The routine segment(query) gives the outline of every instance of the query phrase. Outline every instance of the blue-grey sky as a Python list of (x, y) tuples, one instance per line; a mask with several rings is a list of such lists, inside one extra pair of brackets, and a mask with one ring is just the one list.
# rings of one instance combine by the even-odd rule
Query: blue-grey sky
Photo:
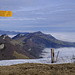
[(13, 12), (13, 16), (11, 17), (0, 17), (0, 30), (6, 30), (17, 31), (21, 31), (32, 32), (37, 31), (48, 32), (46, 33), (51, 32), (75, 32), (75, 0), (1, 0), (0, 3), (0, 10), (6, 10), (11, 11)]

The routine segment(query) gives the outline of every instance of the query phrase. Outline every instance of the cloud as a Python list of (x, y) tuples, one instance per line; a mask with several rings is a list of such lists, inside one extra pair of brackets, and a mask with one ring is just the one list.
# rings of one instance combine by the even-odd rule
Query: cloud
[(1, 18), (0, 21), (25, 21), (26, 20), (30, 21), (41, 20), (45, 20), (45, 18), (35, 17), (37, 18), (18, 18), (13, 17), (9, 18)]
[[(22, 27), (26, 27), (26, 24), (28, 27), (32, 27), (27, 30), (31, 29), (31, 31), (33, 26), (34, 28), (32, 29), (36, 28), (36, 30), (40, 30), (42, 31), (46, 29), (46, 31), (56, 31), (54, 32), (59, 31), (74, 31), (75, 23), (75, 1), (73, 0), (69, 1), (71, 0), (57, 0), (59, 1), (53, 0), (9, 0), (11, 1), (7, 0), (2, 0), (0, 3), (0, 9), (3, 10), (9, 10), (13, 12), (13, 16), (10, 18), (4, 18), (6, 17), (2, 18), (1, 16), (0, 20), (0, 24), (2, 25), (6, 24), (4, 25), (10, 26), (8, 25), (14, 26), (13, 29), (13, 31), (16, 26), (18, 27), (18, 25)], [(2, 29), (6, 29), (4, 28), (2, 27)], [(24, 28), (19, 28), (22, 29)], [(16, 29), (18, 29), (17, 27)], [(9, 31), (9, 28), (8, 29)]]
[(60, 40), (71, 42), (75, 42), (75, 32), (55, 32), (57, 33), (53, 32), (55, 33), (51, 32), (53, 33), (48, 33), (52, 35), (56, 38)]
[(28, 20), (36, 20), (33, 18), (12, 18), (10, 19), (0, 19), (0, 21), (17, 21), (15, 20), (19, 21)]
[[(66, 61), (70, 62), (68, 61), (69, 59), (72, 63), (72, 57), (75, 56), (75, 48), (73, 47), (68, 47), (70, 48), (66, 47), (62, 47), (64, 48), (60, 48), (54, 49), (55, 56), (55, 60), (58, 52), (59, 50), (59, 56), (57, 57), (61, 59), (58, 61), (63, 61), (64, 59), (64, 63)], [(43, 52), (39, 55), (42, 57), (45, 58), (51, 58), (51, 48), (45, 48), (45, 49), (41, 51)]]

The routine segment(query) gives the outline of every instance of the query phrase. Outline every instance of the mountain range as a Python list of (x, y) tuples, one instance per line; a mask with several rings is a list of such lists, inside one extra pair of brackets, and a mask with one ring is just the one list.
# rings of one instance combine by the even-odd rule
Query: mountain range
[(7, 35), (5, 34), (6, 35), (1, 35), (0, 38), (0, 58), (1, 60), (6, 59), (24, 59), (37, 58), (41, 58), (39, 56), (41, 53), (43, 49), (44, 51), (44, 48), (53, 48), (68, 47), (75, 47), (75, 43), (62, 41), (55, 38), (51, 35), (49, 34), (45, 34), (39, 31), (38, 32), (30, 33), (23, 34), (21, 33), (17, 34), (15, 37), (11, 38)]
[(25, 34), (29, 32), (22, 32), (10, 31), (6, 31), (0, 30), (0, 35), (6, 34), (9, 35), (14, 35), (21, 34)]
[(21, 44), (19, 44), (21, 48), (25, 50), (31, 55), (37, 58), (38, 58), (40, 54), (44, 48), (54, 48), (67, 47), (75, 47), (75, 43), (70, 42), (66, 42), (59, 40), (55, 38), (51, 35), (49, 34), (45, 34), (39, 31), (38, 32), (30, 33), (23, 35), (19, 34), (12, 38), (13, 39), (19, 42)]

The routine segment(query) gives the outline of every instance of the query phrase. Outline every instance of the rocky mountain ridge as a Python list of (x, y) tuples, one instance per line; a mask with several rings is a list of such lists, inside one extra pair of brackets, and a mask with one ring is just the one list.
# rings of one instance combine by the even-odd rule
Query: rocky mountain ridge
[[(5, 34), (1, 36), (0, 37), (0, 60), (13, 59), (25, 59), (34, 58), (34, 57), (30, 55), (24, 50), (17, 45), (14, 44), (15, 43), (17, 44), (17, 41), (14, 40), (7, 35)], [(13, 42), (14, 42), (14, 43), (13, 43)]]
[(70, 42), (66, 42), (59, 40), (55, 38), (51, 35), (49, 34), (45, 34), (39, 31), (39, 32), (30, 33), (24, 34), (20, 34), (20, 33), (15, 36), (16, 37), (11, 38), (7, 35), (5, 34), (0, 36), (0, 60), (13, 59), (27, 59), (36, 58), (40, 58), (39, 55), (43, 52), (41, 51), (45, 49), (43, 48), (54, 48), (69, 47), (75, 47), (75, 43)]
[[(17, 41), (21, 44), (20, 47), (21, 47), (25, 50), (31, 55), (35, 57), (38, 58), (40, 53), (40, 54), (44, 48), (60, 48), (60, 47), (75, 47), (75, 43), (72, 43), (72, 42), (65, 42), (65, 41), (62, 41), (55, 38), (51, 35), (50, 34), (45, 34), (39, 31), (38, 32), (30, 33), (23, 35), (20, 34), (20, 35), (17, 35), (15, 37), (12, 38)], [(21, 35), (21, 36), (20, 35)]]

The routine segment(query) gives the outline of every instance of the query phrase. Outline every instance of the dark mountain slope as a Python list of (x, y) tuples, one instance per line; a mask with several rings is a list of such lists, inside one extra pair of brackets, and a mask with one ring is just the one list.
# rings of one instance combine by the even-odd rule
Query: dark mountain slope
[[(0, 60), (6, 59), (4, 60), (9, 59), (24, 59), (22, 58), (26, 59), (30, 58), (34, 58), (34, 57), (30, 55), (24, 50), (17, 45), (16, 46), (17, 43), (15, 42), (18, 42), (14, 40), (9, 37), (5, 34), (5, 35), (0, 36)], [(14, 42), (15, 44), (11, 43)]]
[(39, 32), (30, 33), (20, 36), (21, 34), (14, 37), (13, 39), (17, 41), (21, 44), (20, 47), (27, 51), (29, 54), (37, 58), (39, 57), (39, 55), (44, 48), (54, 48), (67, 47), (75, 47), (75, 43), (66, 42), (58, 40), (51, 35), (45, 34), (43, 34), (43, 33), (39, 31)]

